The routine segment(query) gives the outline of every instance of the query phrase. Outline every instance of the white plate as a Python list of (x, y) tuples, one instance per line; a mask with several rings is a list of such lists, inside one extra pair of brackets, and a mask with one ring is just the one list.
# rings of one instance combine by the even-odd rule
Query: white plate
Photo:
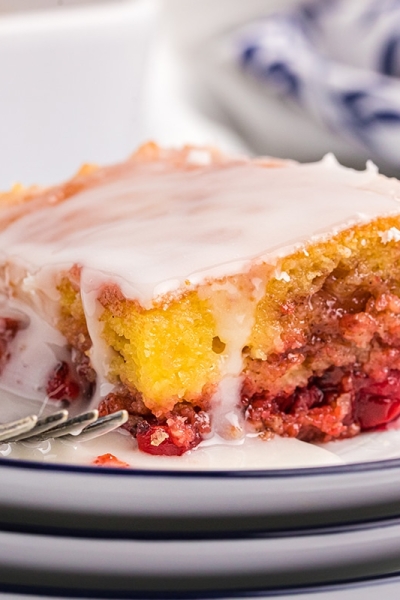
[(250, 590), (241, 590), (233, 592), (218, 590), (207, 592), (157, 592), (153, 594), (146, 593), (144, 594), (137, 590), (129, 591), (117, 588), (111, 591), (94, 587), (90, 589), (77, 587), (70, 592), (64, 588), (46, 588), (38, 586), (33, 587), (21, 585), (17, 586), (7, 586), (1, 596), (3, 600), (37, 600), (46, 598), (48, 600), (59, 600), (60, 596), (67, 598), (81, 599), (90, 597), (94, 600), (99, 600), (104, 598), (142, 600), (237, 600), (253, 598), (260, 600), (265, 600), (273, 598), (281, 600), (374, 600), (381, 598), (387, 600), (398, 600), (400, 593), (400, 579), (398, 575), (350, 583), (340, 583), (333, 585), (320, 585), (308, 587), (296, 587), (289, 590), (268, 590), (264, 589)]
[[(361, 563), (375, 566), (364, 567), (364, 574), (376, 574), (376, 570), (391, 569), (400, 556), (400, 523), (344, 532), (316, 535), (218, 540), (176, 540), (168, 541), (75, 538), (0, 532), (0, 562), (1, 566), (72, 573), (95, 573), (105, 575), (149, 577), (217, 576), (251, 575), (260, 574), (273, 576), (291, 571), (301, 571), (323, 569), (326, 580), (329, 568), (357, 565)], [(384, 567), (376, 564), (382, 556), (387, 561)]]
[[(318, 468), (259, 471), (234, 471), (198, 472), (119, 469), (101, 469), (93, 467), (48, 464), (2, 459), (0, 463), (0, 522), (29, 523), (67, 523), (69, 527), (87, 527), (129, 531), (148, 530), (154, 531), (201, 530), (206, 526), (202, 520), (212, 520), (207, 527), (215, 532), (222, 529), (241, 531), (325, 524), (400, 515), (400, 460)], [(70, 522), (66, 518), (65, 513), (70, 515)]]
[(120, 584), (150, 590), (159, 589), (161, 583), (167, 590), (183, 586), (187, 589), (201, 585), (203, 590), (223, 581), (228, 589), (236, 589), (246, 581), (253, 586), (260, 585), (271, 587), (317, 583), (347, 578), (381, 576), (397, 569), (400, 556), (400, 523), (391, 525), (320, 535), (312, 535), (221, 540), (177, 540), (167, 541), (89, 538), (74, 538), (6, 532), (0, 532), (0, 582), (8, 581), (15, 584), (20, 582), (19, 573), (24, 570), (31, 573), (54, 575), (68, 588), (75, 586), (82, 579), (96, 576), (99, 588)]
[[(243, 444), (202, 446), (183, 457), (154, 457), (139, 452), (130, 436), (114, 433), (83, 444), (59, 442), (7, 444), (0, 445), (0, 522), (43, 524), (43, 514), (53, 526), (61, 526), (64, 522), (59, 515), (74, 515), (73, 521), (77, 527), (163, 531), (204, 531), (204, 518), (213, 520), (207, 530), (256, 531), (338, 523), (400, 515), (400, 431), (393, 430), (359, 436), (351, 440), (318, 447), (291, 439), (276, 438), (269, 442), (249, 437)], [(130, 468), (104, 468), (92, 466), (95, 457), (109, 452), (129, 464)], [(20, 402), (4, 402), (1, 415), (7, 420), (15, 410), (28, 414), (33, 405)]]

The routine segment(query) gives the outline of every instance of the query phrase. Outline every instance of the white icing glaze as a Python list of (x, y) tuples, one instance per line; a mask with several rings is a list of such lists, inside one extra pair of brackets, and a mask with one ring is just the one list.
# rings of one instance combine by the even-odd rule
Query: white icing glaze
[(68, 352), (65, 347), (65, 338), (45, 321), (30, 307), (13, 298), (9, 305), (29, 319), (29, 325), (24, 329), (18, 332), (9, 349), (12, 359), (8, 361), (1, 375), (0, 388), (24, 397), (35, 399), (42, 403), (46, 396), (45, 387), (53, 368), (61, 360), (68, 360)]
[(97, 456), (109, 452), (135, 469), (199, 470), (203, 471), (227, 469), (232, 470), (261, 469), (296, 468), (334, 465), (344, 463), (334, 452), (294, 439), (275, 438), (265, 442), (256, 437), (247, 436), (239, 441), (229, 443), (223, 439), (215, 439), (202, 443), (196, 450), (179, 457), (154, 456), (138, 451), (132, 437), (112, 433), (83, 444), (54, 440), (38, 443), (0, 444), (0, 457), (15, 459), (33, 460), (46, 463), (61, 463), (91, 465)]
[(155, 295), (174, 290), (186, 281), (196, 286), (206, 278), (236, 273), (248, 266), (251, 259), (261, 257), (267, 261), (273, 254), (290, 251), (293, 245), (354, 222), (369, 220), (382, 214), (400, 211), (400, 182), (382, 177), (370, 169), (360, 172), (344, 168), (330, 159), (308, 165), (289, 164), (284, 168), (265, 168), (246, 161), (181, 171), (155, 163), (144, 163), (124, 169), (117, 180), (107, 180), (100, 186), (83, 191), (65, 201), (45, 206), (23, 216), (9, 226), (0, 236), (0, 250), (10, 258), (22, 261), (32, 273), (43, 266), (79, 263), (86, 268), (104, 273), (106, 278), (124, 280), (126, 294), (136, 298), (145, 306), (149, 306)]

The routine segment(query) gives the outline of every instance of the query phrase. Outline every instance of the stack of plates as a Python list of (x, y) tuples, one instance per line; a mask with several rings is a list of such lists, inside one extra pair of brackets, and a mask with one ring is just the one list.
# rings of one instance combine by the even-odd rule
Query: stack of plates
[[(0, 591), (12, 598), (41, 597), (140, 598), (287, 598), (310, 597), (314, 600), (364, 600), (382, 595), (385, 599), (400, 598), (400, 459), (367, 460), (359, 447), (386, 449), (387, 454), (394, 451), (389, 441), (400, 437), (400, 433), (392, 430), (333, 445), (342, 462), (325, 466), (254, 470), (247, 468), (224, 470), (179, 470), (157, 458), (153, 468), (102, 468), (77, 464), (76, 453), (71, 453), (71, 460), (44, 462), (4, 457), (0, 459)], [(365, 457), (363, 462), (342, 458), (350, 455)], [(106, 435), (101, 442), (106, 450), (109, 446)]]

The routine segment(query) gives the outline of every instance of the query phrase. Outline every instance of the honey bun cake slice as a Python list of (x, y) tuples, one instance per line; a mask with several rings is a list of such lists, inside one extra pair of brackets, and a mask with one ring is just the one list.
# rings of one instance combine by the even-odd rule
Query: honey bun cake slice
[(47, 189), (14, 189), (0, 198), (1, 297), (0, 314), (0, 388), (42, 402), (46, 396), (55, 403), (85, 403), (105, 414), (124, 407), (130, 414), (126, 429), (136, 438), (140, 450), (154, 454), (181, 455), (212, 435), (230, 441), (255, 432), (267, 439), (275, 434), (318, 442), (354, 436), (361, 431), (382, 427), (400, 415), (400, 182), (380, 175), (372, 164), (363, 173), (340, 166), (331, 155), (318, 163), (302, 165), (283, 160), (228, 158), (213, 150), (188, 147), (181, 150), (164, 150), (147, 143), (126, 163), (104, 168), (85, 167), (68, 183)]

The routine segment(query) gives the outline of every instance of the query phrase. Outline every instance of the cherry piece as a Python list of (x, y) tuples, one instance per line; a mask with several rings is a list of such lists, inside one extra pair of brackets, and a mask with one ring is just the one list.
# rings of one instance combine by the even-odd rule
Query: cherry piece
[(178, 447), (173, 441), (170, 434), (168, 426), (162, 425), (151, 426), (145, 423), (138, 425), (137, 434), (137, 441), (139, 450), (153, 455), (180, 456), (188, 449), (184, 447)]
[(74, 400), (80, 395), (80, 388), (77, 382), (72, 378), (69, 365), (63, 361), (58, 363), (50, 376), (47, 385), (46, 392), (49, 398), (53, 400), (65, 400), (69, 401)]
[(355, 406), (355, 417), (363, 430), (369, 429), (384, 425), (392, 421), (400, 416), (400, 372), (392, 370), (385, 381), (380, 383), (373, 382), (369, 385), (363, 386), (361, 390), (357, 394)]
[(119, 459), (111, 453), (105, 453), (107, 454), (100, 455), (95, 458), (92, 464), (99, 466), (106, 466), (126, 468), (131, 466), (129, 464)]

